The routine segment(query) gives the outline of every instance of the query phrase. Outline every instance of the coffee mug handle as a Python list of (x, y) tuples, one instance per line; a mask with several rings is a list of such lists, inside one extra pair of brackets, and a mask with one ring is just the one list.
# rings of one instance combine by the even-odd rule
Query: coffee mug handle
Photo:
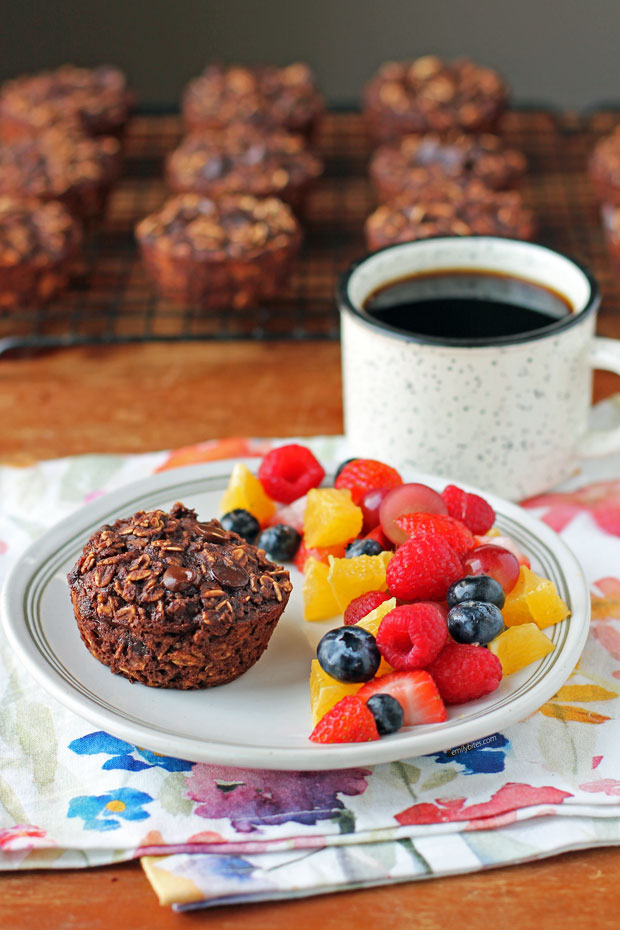
[[(581, 440), (578, 447), (579, 454), (584, 457), (596, 457), (620, 451), (620, 426), (605, 430), (594, 430), (587, 433)], [(610, 371), (620, 375), (620, 340), (608, 338), (596, 337), (593, 342), (589, 357), (589, 361), (592, 368)]]

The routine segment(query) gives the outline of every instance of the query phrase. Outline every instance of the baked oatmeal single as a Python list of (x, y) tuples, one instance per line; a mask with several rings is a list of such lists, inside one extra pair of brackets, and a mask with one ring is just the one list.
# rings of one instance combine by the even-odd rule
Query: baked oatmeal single
[(443, 136), (436, 133), (405, 136), (397, 142), (379, 147), (373, 155), (370, 165), (370, 174), (380, 200), (388, 200), (404, 192), (422, 194), (430, 179), (436, 178), (440, 173), (448, 178), (480, 181), (491, 189), (500, 190), (514, 188), (526, 172), (526, 158), (521, 152), (506, 148), (498, 136), (488, 133), (477, 135), (468, 135), (458, 130), (453, 130)]
[(80, 252), (81, 234), (79, 225), (63, 204), (55, 201), (44, 203), (33, 200), (0, 195), (0, 313), (22, 307), (36, 307), (50, 300), (67, 285)]
[(281, 127), (310, 137), (324, 108), (324, 102), (312, 70), (305, 63), (294, 63), (285, 67), (263, 66), (249, 67), (234, 65), (212, 64), (206, 67), (202, 74), (189, 82), (183, 94), (182, 111), (186, 125), (191, 130), (217, 129), (238, 122), (274, 127)]
[(498, 73), (490, 68), (481, 66), (466, 58), (460, 58), (447, 62), (434, 55), (428, 55), (412, 61), (390, 62), (384, 64), (365, 88), (363, 101), (364, 113), (369, 130), (376, 141), (388, 141), (409, 133), (444, 132), (456, 128), (466, 132), (484, 132), (493, 130), (507, 103), (508, 88)]
[(528, 240), (532, 239), (536, 229), (533, 213), (526, 207), (520, 194), (515, 191), (493, 192), (473, 182), (468, 188), (453, 190), (455, 195), (439, 197), (414, 200), (406, 196), (402, 196), (378, 207), (368, 218), (365, 225), (366, 240), (369, 250), (376, 250), (391, 244), (444, 235), (486, 235)]
[(128, 89), (125, 75), (117, 68), (107, 65), (91, 69), (65, 64), (56, 69), (18, 77), (3, 84), (0, 90), (0, 137), (5, 141), (35, 134), (48, 126), (56, 124), (74, 124), (90, 135), (116, 135), (121, 133), (128, 119), (133, 102), (133, 95)]
[(120, 172), (121, 157), (119, 140), (111, 136), (89, 137), (76, 130), (67, 130), (56, 125), (39, 133), (35, 136), (15, 141), (0, 148), (0, 194), (14, 194), (46, 200), (57, 199), (63, 202), (76, 217), (83, 219), (102, 214), (111, 187)]
[(168, 200), (160, 211), (145, 218), (137, 226), (136, 233), (145, 263), (161, 295), (174, 301), (204, 309), (230, 308), (237, 309), (276, 295), (290, 270), (301, 241), (300, 227), (290, 208), (277, 198), (258, 199), (250, 195), (224, 195), (216, 200), (199, 194), (180, 194)]
[(113, 672), (152, 687), (187, 689), (213, 687), (236, 679), (256, 663), (266, 648), (285, 607), (292, 589), (288, 571), (267, 559), (264, 551), (253, 546), (237, 534), (223, 529), (216, 519), (201, 523), (194, 511), (177, 502), (169, 513), (159, 510), (138, 513), (102, 527), (89, 538), (78, 561), (67, 577), (79, 633), (90, 652)]
[(322, 162), (307, 149), (303, 137), (280, 130), (268, 130), (255, 126), (238, 123), (221, 130), (190, 134), (167, 159), (167, 177), (170, 187), (176, 192), (192, 192), (215, 197), (230, 193), (246, 193), (258, 197), (277, 196), (299, 211), (302, 207), (307, 193), (322, 171)]
[(620, 272), (620, 206), (617, 206), (612, 203), (604, 203), (601, 207), (601, 216), (606, 244), (616, 273)]
[(589, 167), (590, 177), (597, 196), (601, 202), (611, 204), (615, 206), (620, 206), (620, 125), (614, 131), (599, 141), (595, 147), (590, 158)]

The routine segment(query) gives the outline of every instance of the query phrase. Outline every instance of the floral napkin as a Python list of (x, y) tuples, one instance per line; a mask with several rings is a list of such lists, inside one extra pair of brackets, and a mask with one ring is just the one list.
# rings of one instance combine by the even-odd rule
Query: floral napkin
[[(526, 503), (561, 534), (583, 564), (592, 591), (593, 621), (585, 651), (572, 677), (549, 702), (524, 721), (474, 743), (419, 758), (367, 768), (307, 773), (247, 770), (167, 758), (106, 734), (61, 706), (30, 678), (0, 634), (0, 865), (3, 869), (92, 867), (139, 857), (161, 902), (179, 909), (293, 897), (469, 871), (538, 858), (570, 849), (620, 843), (620, 748), (615, 721), (620, 714), (620, 457), (589, 465), (559, 492)], [(0, 468), (0, 572), (3, 576), (30, 541), (85, 502), (157, 470), (219, 458), (260, 454), (270, 445), (267, 441), (223, 440), (181, 450), (137, 456), (88, 456), (45, 462), (27, 469)], [(347, 457), (341, 437), (318, 438), (306, 441), (325, 462)], [(609, 402), (597, 413), (602, 421), (618, 417), (618, 405)]]

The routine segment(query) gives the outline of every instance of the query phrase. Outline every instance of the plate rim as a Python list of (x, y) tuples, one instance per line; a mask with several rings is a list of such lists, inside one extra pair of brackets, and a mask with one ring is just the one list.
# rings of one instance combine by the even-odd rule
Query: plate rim
[[(36, 577), (44, 553), (66, 546), (68, 540), (76, 538), (76, 559), (94, 524), (100, 524), (124, 512), (133, 502), (163, 493), (178, 484), (201, 482), (228, 476), (234, 464), (243, 463), (256, 472), (260, 457), (242, 457), (213, 461), (158, 472), (125, 484), (84, 505), (55, 524), (27, 547), (7, 573), (0, 598), (0, 612), (5, 635), (27, 670), (45, 691), (78, 716), (128, 742), (194, 762), (231, 765), (238, 767), (305, 771), (347, 768), (392, 762), (441, 751), (481, 739), (526, 718), (548, 700), (569, 677), (585, 645), (590, 622), (590, 597), (583, 571), (574, 553), (552, 529), (516, 504), (462, 482), (457, 483), (464, 489), (484, 496), (499, 514), (515, 521), (535, 536), (562, 568), (570, 596), (572, 611), (561, 655), (542, 679), (518, 698), (469, 720), (457, 718), (445, 725), (429, 725), (372, 742), (323, 745), (308, 742), (308, 747), (290, 747), (244, 746), (177, 734), (171, 745), (171, 736), (147, 724), (136, 724), (126, 718), (121, 710), (110, 712), (74, 690), (48, 663), (31, 636), (23, 613), (24, 597), (29, 584)], [(419, 481), (434, 487), (451, 482), (449, 478), (403, 469), (407, 481)], [(452, 738), (447, 735), (455, 727), (458, 732)]]

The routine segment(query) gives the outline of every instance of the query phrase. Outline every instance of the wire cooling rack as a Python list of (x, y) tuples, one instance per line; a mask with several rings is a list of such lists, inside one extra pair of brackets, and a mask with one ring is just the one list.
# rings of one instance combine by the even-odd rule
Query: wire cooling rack
[[(127, 133), (124, 175), (109, 199), (105, 217), (87, 235), (85, 258), (81, 272), (69, 290), (47, 307), (33, 311), (23, 310), (0, 319), (0, 355), (12, 349), (157, 340), (200, 340), (209, 339), (302, 340), (339, 338), (338, 316), (334, 295), (337, 279), (351, 261), (364, 254), (363, 221), (376, 204), (366, 175), (370, 148), (359, 113), (334, 111), (325, 117), (317, 143), (326, 164), (325, 173), (310, 196), (303, 222), (305, 239), (293, 276), (277, 298), (264, 307), (206, 313), (160, 300), (143, 268), (135, 244), (133, 231), (137, 221), (160, 206), (168, 193), (162, 176), (164, 156), (177, 144), (182, 132), (178, 116), (136, 116)], [(596, 141), (620, 122), (620, 112), (609, 109), (578, 115), (530, 108), (507, 113), (501, 129), (507, 144), (525, 151), (530, 168), (522, 193), (538, 216), (540, 241), (568, 253), (590, 265), (603, 287), (602, 329), (606, 315), (620, 311), (620, 280), (615, 277), (607, 255), (597, 206), (586, 175), (587, 158)]]

